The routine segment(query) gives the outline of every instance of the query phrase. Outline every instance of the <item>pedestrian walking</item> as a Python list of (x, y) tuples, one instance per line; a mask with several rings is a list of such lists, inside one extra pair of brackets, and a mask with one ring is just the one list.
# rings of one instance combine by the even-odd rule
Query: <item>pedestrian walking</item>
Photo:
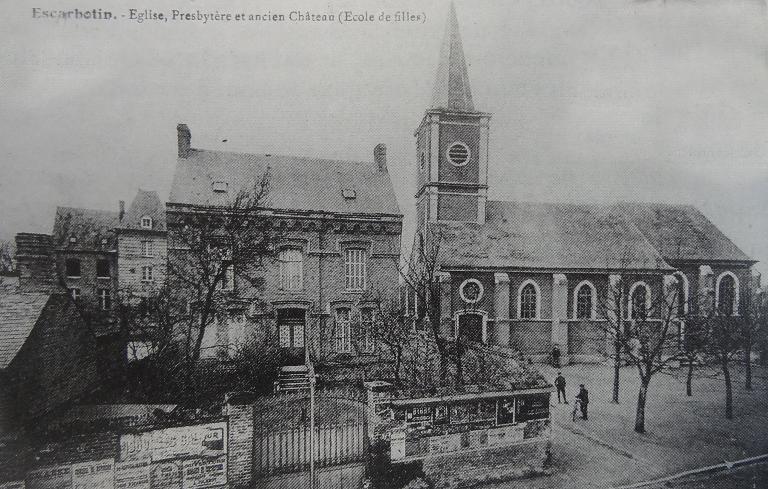
[(583, 419), (588, 420), (588, 402), (589, 404), (588, 390), (586, 389), (584, 384), (580, 384), (580, 388), (579, 392), (576, 397), (579, 402), (582, 414)]
[(553, 367), (558, 368), (560, 367), (560, 364), (561, 352), (559, 347), (556, 343), (553, 347), (551, 355), (552, 359), (552, 363)]
[(568, 403), (565, 391), (566, 387), (566, 379), (562, 376), (562, 372), (558, 372), (558, 376), (556, 378), (554, 383), (557, 390), (558, 403), (561, 403), (561, 394), (562, 396), (562, 400), (565, 404), (569, 404)]

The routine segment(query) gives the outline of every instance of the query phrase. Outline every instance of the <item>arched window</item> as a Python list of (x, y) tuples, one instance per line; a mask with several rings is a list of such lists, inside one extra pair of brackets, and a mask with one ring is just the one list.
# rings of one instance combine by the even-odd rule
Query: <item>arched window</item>
[(716, 298), (717, 310), (719, 314), (729, 316), (738, 315), (738, 297), (739, 293), (738, 286), (738, 279), (730, 272), (725, 272), (718, 277), (716, 287)]
[(647, 285), (642, 282), (636, 282), (630, 290), (630, 302), (629, 306), (630, 318), (633, 319), (643, 320), (647, 318), (649, 306), (650, 306), (650, 291)]
[(679, 318), (684, 317), (688, 312), (688, 284), (687, 277), (681, 272), (676, 272), (674, 276), (676, 280), (675, 289), (676, 313)]
[(281, 287), (285, 290), (299, 290), (303, 288), (303, 257), (301, 249), (291, 248), (281, 250), (279, 254), (280, 270), (280, 279)]
[(536, 283), (530, 280), (528, 280), (521, 285), (518, 296), (518, 317), (521, 319), (537, 319), (539, 316), (539, 298), (540, 296), (538, 287)]
[(595, 319), (595, 304), (596, 296), (595, 289), (592, 283), (585, 281), (579, 284), (575, 289), (575, 297), (574, 301), (575, 313), (574, 315), (576, 319)]

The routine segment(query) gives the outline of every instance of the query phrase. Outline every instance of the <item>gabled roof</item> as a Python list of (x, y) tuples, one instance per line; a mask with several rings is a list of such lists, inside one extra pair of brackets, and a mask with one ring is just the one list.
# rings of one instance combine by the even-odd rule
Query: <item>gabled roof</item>
[(444, 222), (434, 225), (442, 239), (440, 247), (441, 262), (443, 267), (550, 269), (616, 269), (657, 270), (670, 268), (637, 228), (620, 213), (610, 206), (579, 204), (487, 201), (485, 224)]
[(754, 262), (695, 207), (688, 205), (680, 205), (656, 203), (622, 203), (617, 206), (637, 227), (664, 258), (669, 261), (685, 260), (706, 261), (735, 261)]
[(468, 75), (455, 7), (452, 1), (443, 39), (432, 98), (431, 108), (454, 111), (469, 112), (475, 112), (472, 98)]
[[(113, 229), (119, 225), (119, 212), (81, 208), (65, 207), (57, 207), (53, 231), (53, 241), (54, 247), (64, 247), (75, 250), (83, 250), (102, 249), (101, 240), (106, 237), (112, 246)], [(76, 237), (75, 244), (69, 241), (72, 236)]]
[(5, 369), (13, 360), (30, 335), (49, 299), (50, 295), (42, 293), (25, 293), (2, 291), (0, 295), (0, 369)]
[[(168, 203), (201, 206), (225, 206), (239, 191), (254, 186), (268, 170), (270, 181), (267, 207), (281, 210), (312, 211), (348, 214), (401, 215), (388, 173), (379, 169), (376, 164), (367, 162), (344, 161), (305, 157), (251, 154), (193, 149), (187, 158), (178, 158)], [(214, 182), (227, 190), (222, 192), (214, 191)]]
[(152, 218), (153, 225), (152, 230), (165, 231), (166, 227), (165, 209), (156, 191), (150, 191), (139, 189), (122, 220), (120, 220), (119, 227), (122, 229), (142, 229), (140, 223), (142, 217), (147, 216)]

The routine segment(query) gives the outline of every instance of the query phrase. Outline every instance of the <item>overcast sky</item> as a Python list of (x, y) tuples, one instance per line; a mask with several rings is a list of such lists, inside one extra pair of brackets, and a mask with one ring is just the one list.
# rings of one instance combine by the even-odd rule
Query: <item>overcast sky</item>
[[(117, 209), (118, 199), (130, 200), (138, 187), (157, 190), (167, 198), (176, 156), (176, 123), (185, 121), (192, 130), (193, 147), (369, 160), (376, 142), (388, 144), (390, 171), (404, 215), (413, 215), (415, 155), (413, 133), (429, 101), (448, 5), (446, 1), (313, 1), (297, 0), (224, 2), (178, 0), (145, 2), (147, 8), (167, 12), (172, 9), (286, 13), (295, 10), (325, 13), (348, 9), (372, 12), (405, 10), (426, 14), (426, 23), (341, 25), (337, 23), (153, 23), (32, 20), (31, 6), (0, 0), (0, 239), (22, 231), (50, 232), (56, 205)], [(763, 2), (665, 1), (562, 1), (458, 0), (456, 5), (476, 108), (491, 112), (490, 195), (493, 199), (584, 202), (651, 201), (695, 204), (751, 257), (768, 263), (768, 16)], [(120, 14), (144, 4), (101, 1), (93, 4)], [(84, 6), (50, 1), (37, 3), (41, 9)], [(757, 268), (768, 275), (768, 264), (760, 263)]]

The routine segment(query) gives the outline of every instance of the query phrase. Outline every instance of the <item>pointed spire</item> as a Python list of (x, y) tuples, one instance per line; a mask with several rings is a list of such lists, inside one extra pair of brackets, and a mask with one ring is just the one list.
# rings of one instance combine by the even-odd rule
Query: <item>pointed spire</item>
[(454, 5), (451, 1), (449, 17), (447, 21), (433, 93), (431, 108), (468, 112), (475, 112), (473, 103), (460, 33)]

